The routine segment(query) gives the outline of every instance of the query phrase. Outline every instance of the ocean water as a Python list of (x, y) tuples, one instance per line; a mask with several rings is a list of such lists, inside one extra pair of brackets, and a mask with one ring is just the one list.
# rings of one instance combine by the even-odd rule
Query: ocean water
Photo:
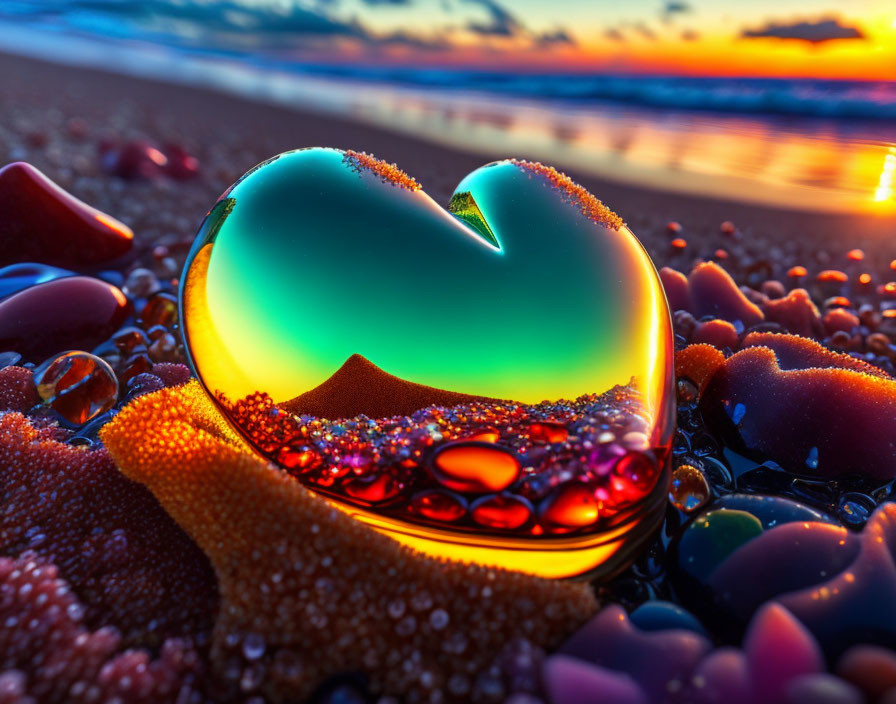
[(219, 89), (259, 100), (342, 115), (482, 154), (485, 159), (513, 156), (539, 159), (549, 164), (631, 184), (784, 207), (830, 211), (896, 213), (896, 82), (875, 82), (574, 74), (545, 74), (317, 63), (292, 59), (294, 44), (314, 32), (317, 38), (354, 31), (351, 27), (320, 25), (317, 17), (288, 5), (244, 5), (232, 1), (152, 0), (136, 3), (111, 0), (1, 0), (0, 5), (0, 48), (11, 52)]

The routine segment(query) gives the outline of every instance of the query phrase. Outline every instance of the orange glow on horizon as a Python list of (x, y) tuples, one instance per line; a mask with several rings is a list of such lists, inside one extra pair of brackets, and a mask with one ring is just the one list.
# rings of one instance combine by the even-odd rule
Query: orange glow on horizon
[[(806, 41), (774, 38), (743, 38), (729, 28), (702, 30), (698, 39), (686, 42), (676, 33), (651, 39), (635, 36), (623, 42), (614, 42), (601, 36), (575, 45), (542, 49), (510, 40), (499, 48), (484, 44), (475, 37), (459, 37), (451, 47), (443, 50), (418, 51), (404, 47), (382, 50), (372, 59), (377, 63), (402, 65), (412, 61), (418, 65), (536, 71), (595, 72), (692, 76), (806, 78), (896, 81), (896, 21), (890, 14), (864, 18), (858, 23), (866, 38), (832, 40), (815, 44)], [(337, 63), (350, 63), (366, 59), (365, 48), (350, 42), (341, 46), (327, 59)]]

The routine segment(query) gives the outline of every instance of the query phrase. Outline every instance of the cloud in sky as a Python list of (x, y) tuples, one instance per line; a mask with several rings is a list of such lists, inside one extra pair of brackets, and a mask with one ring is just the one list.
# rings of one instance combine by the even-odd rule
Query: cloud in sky
[(547, 47), (564, 45), (569, 46), (576, 46), (576, 41), (564, 28), (558, 28), (554, 30), (545, 32), (535, 37), (535, 44), (539, 47)]
[(467, 0), (468, 3), (476, 4), (482, 6), (488, 12), (488, 20), (484, 22), (471, 21), (466, 28), (473, 33), (485, 36), (511, 37), (523, 32), (524, 28), (521, 22), (510, 12), (494, 0)]
[(661, 19), (666, 23), (670, 23), (676, 15), (691, 13), (691, 7), (689, 3), (678, 0), (667, 0), (663, 5), (660, 14)]
[(639, 34), (644, 38), (654, 42), (657, 38), (657, 35), (646, 23), (641, 21), (642, 22), (636, 22), (631, 25), (633, 30)]
[(858, 27), (843, 23), (837, 18), (822, 18), (815, 20), (804, 20), (788, 22), (779, 22), (771, 21), (760, 27), (752, 29), (744, 28), (739, 37), (748, 39), (757, 38), (774, 38), (784, 40), (793, 40), (811, 43), (816, 45), (826, 42), (837, 40), (867, 40), (866, 34)]
[(626, 37), (620, 29), (615, 27), (611, 27), (604, 30), (603, 35), (606, 39), (617, 42), (623, 43), (626, 41)]

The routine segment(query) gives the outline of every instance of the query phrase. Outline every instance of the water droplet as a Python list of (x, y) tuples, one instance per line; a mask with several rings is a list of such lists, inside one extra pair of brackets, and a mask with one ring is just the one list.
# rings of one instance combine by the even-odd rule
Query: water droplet
[(574, 529), (588, 526), (596, 522), (598, 518), (598, 501), (596, 497), (594, 487), (580, 482), (569, 482), (556, 487), (550, 497), (542, 504), (539, 516), (542, 522), (550, 529)]
[(819, 461), (819, 457), (818, 448), (813, 446), (809, 451), (805, 463), (808, 468), (813, 469), (817, 469)]
[(436, 609), (430, 614), (429, 621), (434, 630), (442, 630), (448, 625), (450, 618), (447, 612), (443, 609)]
[(480, 499), (471, 506), (471, 513), (473, 520), (481, 526), (499, 529), (515, 529), (523, 525), (531, 518), (532, 508), (528, 501), (520, 497), (509, 494), (499, 494), (492, 496), (487, 496)]
[(432, 471), (438, 481), (447, 488), (455, 491), (471, 493), (482, 493), (503, 491), (519, 477), (520, 465), (519, 460), (511, 453), (498, 445), (487, 443), (458, 442), (443, 445), (432, 460)]
[(543, 421), (534, 423), (529, 426), (529, 437), (533, 442), (548, 443), (560, 443), (565, 441), (568, 436), (568, 432), (564, 424), (553, 422)]
[(101, 358), (85, 352), (67, 352), (47, 361), (34, 371), (34, 379), (38, 393), (45, 403), (71, 423), (78, 425), (84, 424), (92, 418), (112, 408), (117, 401), (119, 389), (118, 381), (112, 368)]
[(711, 491), (707, 481), (702, 472), (692, 465), (681, 465), (673, 473), (669, 496), (670, 502), (678, 509), (686, 513), (694, 512), (705, 504), (709, 498)]
[(266, 646), (263, 636), (249, 633), (243, 640), (242, 645), (242, 652), (246, 659), (251, 661), (260, 659), (264, 654)]

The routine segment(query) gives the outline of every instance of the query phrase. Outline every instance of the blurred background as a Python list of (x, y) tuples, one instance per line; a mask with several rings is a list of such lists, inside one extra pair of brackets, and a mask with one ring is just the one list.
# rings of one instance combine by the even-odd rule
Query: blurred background
[(218, 90), (320, 114), (332, 114), (489, 157), (523, 155), (612, 182), (791, 209), (872, 214), (896, 213), (896, 7), (891, 0), (652, 0), (547, 2), (540, 0), (174, 0), (3, 0), (0, 4), (0, 51)]

